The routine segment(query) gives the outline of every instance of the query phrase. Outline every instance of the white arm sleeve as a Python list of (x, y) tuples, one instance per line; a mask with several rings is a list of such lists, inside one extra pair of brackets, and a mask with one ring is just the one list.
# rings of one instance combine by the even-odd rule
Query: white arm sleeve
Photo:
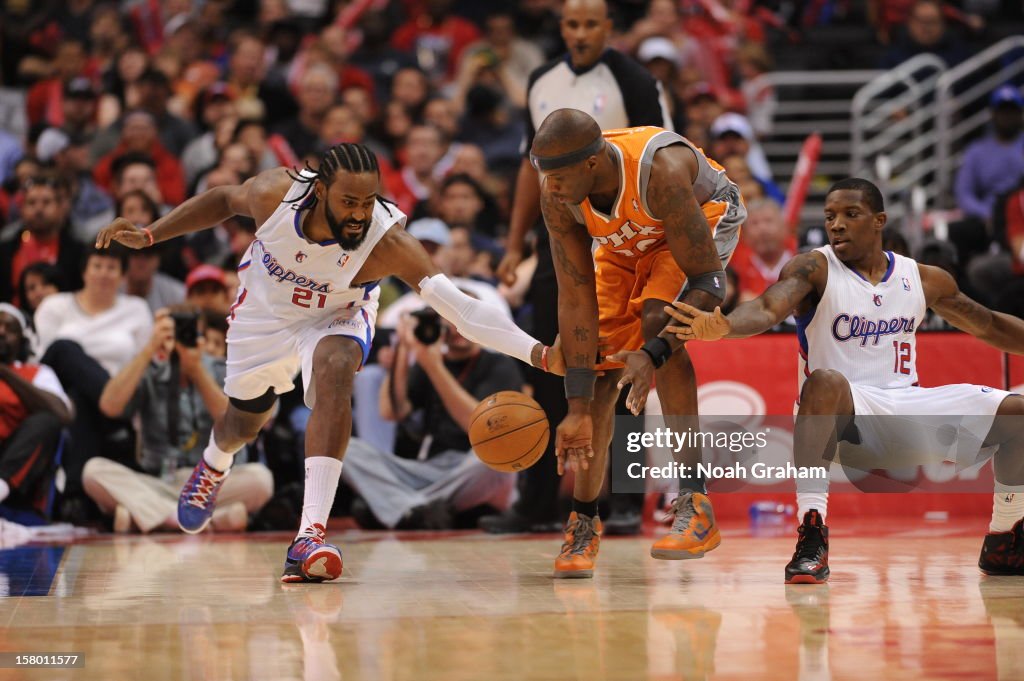
[(540, 342), (527, 334), (503, 313), (463, 293), (443, 273), (426, 278), (419, 282), (421, 298), (446, 319), (454, 324), (461, 335), (470, 340), (532, 365), (531, 354), (533, 347)]

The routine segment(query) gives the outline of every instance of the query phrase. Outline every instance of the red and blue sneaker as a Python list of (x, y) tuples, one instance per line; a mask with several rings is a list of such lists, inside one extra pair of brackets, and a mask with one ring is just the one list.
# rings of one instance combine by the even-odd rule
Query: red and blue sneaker
[(208, 465), (204, 459), (200, 459), (180, 494), (178, 505), (178, 520), (180, 528), (185, 532), (191, 534), (196, 534), (203, 531), (211, 521), (215, 508), (216, 497), (219, 490), (230, 470), (222, 473), (217, 471)]
[(342, 554), (336, 546), (325, 543), (325, 528), (319, 524), (314, 524), (311, 529), (314, 534), (304, 534), (293, 541), (288, 550), (281, 581), (286, 583), (303, 582), (320, 582), (334, 580), (341, 576), (343, 569)]

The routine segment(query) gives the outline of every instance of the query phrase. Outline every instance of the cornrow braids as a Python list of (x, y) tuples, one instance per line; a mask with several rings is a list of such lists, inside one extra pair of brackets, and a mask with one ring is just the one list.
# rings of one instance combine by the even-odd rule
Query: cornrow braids
[[(328, 148), (320, 157), (319, 168), (315, 169), (306, 162), (304, 171), (287, 172), (294, 181), (307, 185), (304, 191), (298, 196), (286, 202), (293, 204), (301, 204), (310, 196), (315, 182), (319, 179), (326, 187), (330, 185), (338, 171), (354, 173), (374, 172), (379, 175), (380, 171), (376, 156), (368, 147), (355, 143), (340, 143)], [(377, 199), (391, 215), (388, 205), (396, 205), (379, 196)], [(314, 194), (312, 201), (315, 205), (316, 198)]]

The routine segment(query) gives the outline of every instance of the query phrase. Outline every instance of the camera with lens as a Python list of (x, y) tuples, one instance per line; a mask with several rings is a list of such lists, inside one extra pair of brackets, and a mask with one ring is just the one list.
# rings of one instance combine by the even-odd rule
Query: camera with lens
[(440, 339), (442, 330), (441, 319), (439, 314), (431, 308), (425, 308), (410, 314), (416, 321), (416, 325), (413, 331), (415, 338), (421, 343), (425, 345), (431, 345), (435, 343)]
[(174, 333), (175, 341), (185, 347), (193, 348), (198, 346), (199, 326), (199, 316), (198, 312), (190, 311), (177, 311), (170, 314), (174, 322)]

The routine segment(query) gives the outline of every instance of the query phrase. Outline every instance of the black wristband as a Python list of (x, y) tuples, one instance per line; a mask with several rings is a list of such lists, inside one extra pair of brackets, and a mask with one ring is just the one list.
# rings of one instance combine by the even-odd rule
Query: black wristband
[(596, 381), (596, 371), (588, 368), (567, 368), (564, 382), (566, 399), (578, 398), (593, 399), (594, 392), (594, 388)]
[(646, 342), (641, 348), (651, 359), (653, 366), (657, 369), (666, 363), (673, 351), (668, 341), (660, 336), (658, 336)]

